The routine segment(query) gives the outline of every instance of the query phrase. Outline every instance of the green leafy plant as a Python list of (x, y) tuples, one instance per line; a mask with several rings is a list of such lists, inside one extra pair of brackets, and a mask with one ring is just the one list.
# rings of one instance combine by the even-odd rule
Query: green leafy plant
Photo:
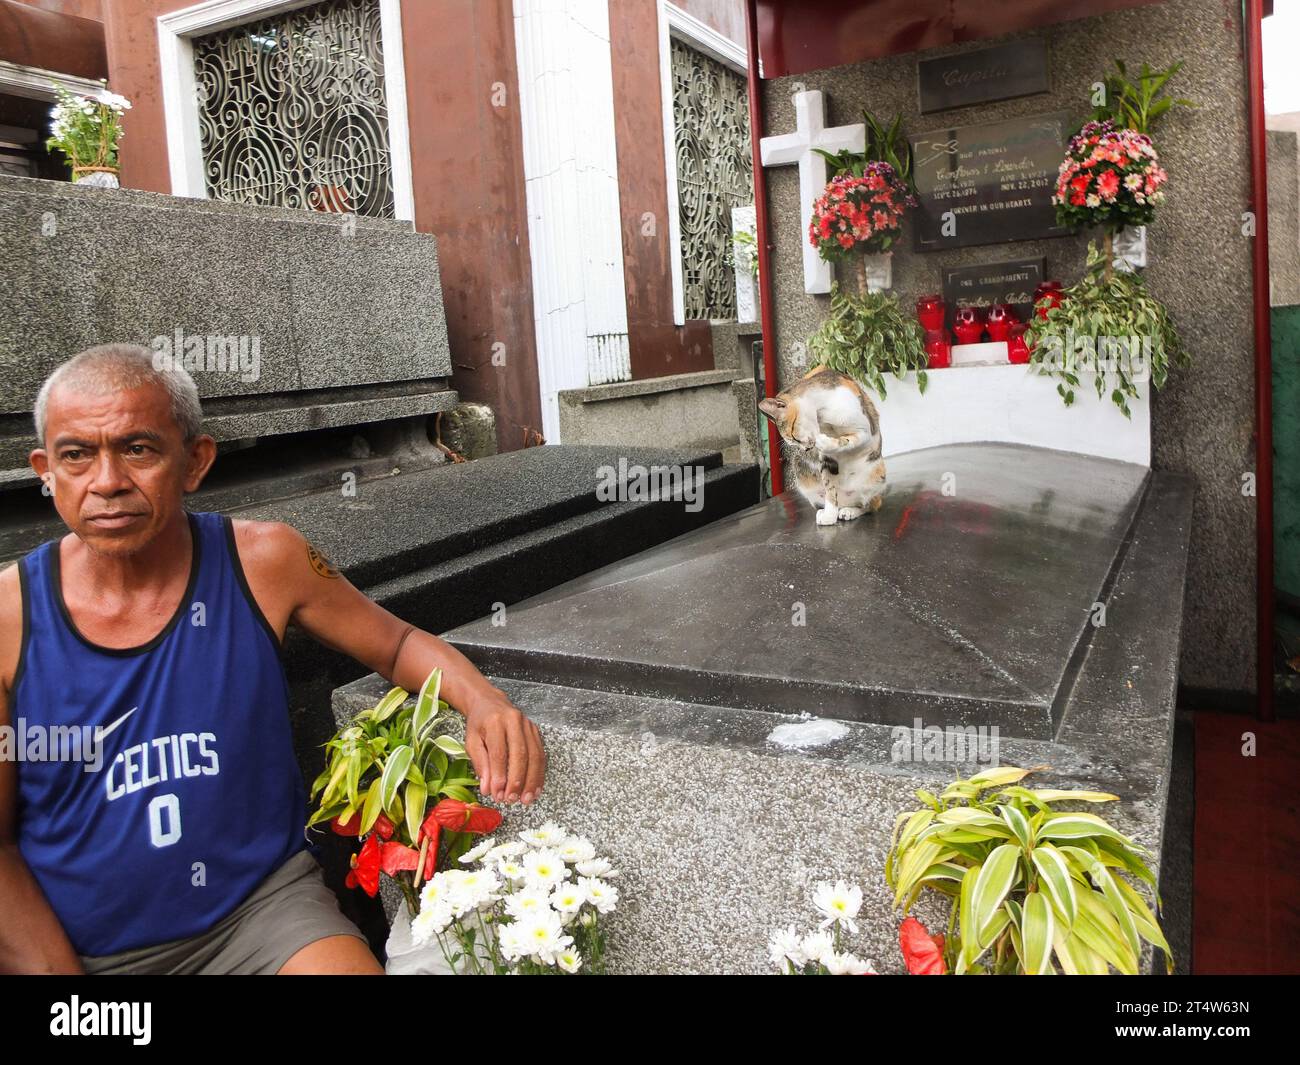
[(759, 273), (757, 239), (755, 234), (747, 230), (738, 230), (733, 233), (732, 243), (724, 253), (724, 262), (727, 267), (747, 269), (755, 279)]
[[(375, 836), (366, 843), (375, 851), (373, 879), (359, 884), (374, 896), (382, 850), (385, 868), (404, 891), (413, 914), (417, 910), (415, 890), (430, 867), (442, 867), (470, 849), (473, 834), (496, 827), (500, 816), (476, 804), (478, 781), (461, 741), (437, 730), (448, 720), (449, 705), (438, 698), (442, 672), (433, 670), (412, 703), (404, 689), (395, 686), (373, 707), (361, 712), (326, 744), (327, 764), (311, 786), (310, 799), (320, 801), (307, 826), (328, 822), (341, 835)], [(425, 818), (443, 798), (465, 804), (464, 817), (455, 823), (466, 831), (452, 830), (448, 824), (435, 831)], [(406, 868), (399, 875), (396, 863), (404, 855)], [(419, 861), (404, 853), (407, 848), (418, 853)], [(491, 815), (491, 827), (479, 824)], [(443, 847), (441, 861), (437, 852), (440, 841)], [(354, 865), (364, 876), (368, 870)]]
[(898, 113), (886, 128), (872, 113), (864, 110), (863, 117), (866, 128), (864, 153), (855, 153), (845, 149), (837, 153), (831, 153), (822, 149), (815, 149), (833, 168), (832, 176), (862, 177), (869, 162), (887, 163), (908, 193), (915, 193), (912, 178), (912, 155), (910, 145), (902, 130), (902, 115)]
[(1067, 407), (1074, 403), (1082, 372), (1094, 372), (1098, 399), (1109, 389), (1111, 399), (1126, 417), (1132, 415), (1127, 401), (1138, 396), (1137, 384), (1148, 378), (1156, 389), (1164, 386), (1171, 365), (1185, 366), (1191, 361), (1165, 305), (1150, 293), (1138, 272), (1108, 271), (1109, 255), (1090, 242), (1085, 273), (1079, 282), (1064, 291), (1060, 305), (1047, 310), (1045, 319), (1033, 318), (1024, 338), (1031, 349), (1030, 363), (1043, 373), (1059, 378), (1057, 390)]
[(108, 91), (106, 86), (93, 96), (76, 95), (59, 86), (54, 87), (58, 102), (51, 112), (51, 135), (47, 141), (47, 149), (62, 152), (74, 174), (90, 169), (117, 169), (119, 143), (123, 135), (121, 117), (132, 106), (126, 98)]
[(1100, 792), (1029, 789), (1018, 783), (1034, 770), (1002, 766), (953, 783), (937, 796), (923, 790), (915, 793), (924, 806), (898, 816), (884, 872), (896, 905), (906, 914), (925, 892), (933, 891), (949, 899), (948, 929), (940, 944), (944, 965), (930, 969), (957, 974), (1077, 974), (1138, 973), (1143, 941), (1161, 949), (1172, 972), (1172, 954), (1154, 913), (1130, 878), (1156, 891), (1155, 879), (1136, 844), (1096, 814), (1056, 808), (1060, 802), (1095, 804), (1116, 801), (1118, 796)]
[(917, 387), (924, 394), (928, 381), (926, 373), (927, 357), (919, 324), (912, 316), (904, 314), (897, 300), (887, 293), (848, 293), (837, 283), (832, 286), (830, 315), (809, 340), (809, 347), (817, 362), (852, 377), (876, 391), (882, 398), (886, 397), (885, 373), (891, 373), (900, 380), (907, 371), (917, 370)]
[(1126, 66), (1117, 58), (1114, 62), (1116, 70), (1103, 78), (1104, 94), (1102, 99), (1095, 107), (1091, 120), (1098, 122), (1113, 120), (1118, 128), (1124, 128), (1149, 135), (1153, 124), (1174, 106), (1197, 107), (1193, 101), (1183, 98), (1172, 98), (1165, 95), (1165, 85), (1185, 66), (1181, 60), (1162, 70), (1154, 70), (1143, 62), (1136, 82), (1129, 79)]

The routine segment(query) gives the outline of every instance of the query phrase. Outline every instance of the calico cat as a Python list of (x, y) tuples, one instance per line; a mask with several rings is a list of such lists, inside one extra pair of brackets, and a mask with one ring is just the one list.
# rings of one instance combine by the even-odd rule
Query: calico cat
[(877, 410), (862, 386), (847, 375), (818, 366), (781, 394), (760, 401), (759, 408), (776, 426), (787, 447), (788, 466), (801, 493), (817, 508), (816, 524), (829, 525), (853, 519), (880, 508), (885, 490), (885, 465), (881, 457), (881, 437)]

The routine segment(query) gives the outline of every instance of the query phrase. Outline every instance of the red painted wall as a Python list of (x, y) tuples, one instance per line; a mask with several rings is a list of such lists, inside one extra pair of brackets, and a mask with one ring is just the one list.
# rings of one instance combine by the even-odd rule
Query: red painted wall
[[(443, 291), (453, 363), (453, 385), (464, 399), (488, 404), (496, 411), (499, 447), (504, 451), (522, 447), (529, 430), (540, 431), (541, 417), (537, 371), (512, 15), (510, 0), (402, 0), (403, 35), (417, 229), (438, 237)], [(158, 15), (190, 5), (193, 0), (112, 0), (104, 9), (111, 86), (134, 102), (126, 118), (121, 160), (123, 186), (170, 193), (155, 21)], [(493, 106), (493, 86), (499, 82), (507, 88), (505, 107)], [(493, 345), (503, 344), (504, 366), (492, 366)]]
[(715, 368), (709, 322), (697, 320), (678, 327), (674, 322), (670, 257), (676, 253), (669, 230), (657, 6), (655, 0), (614, 0), (609, 6), (616, 138), (631, 368), (634, 380)]

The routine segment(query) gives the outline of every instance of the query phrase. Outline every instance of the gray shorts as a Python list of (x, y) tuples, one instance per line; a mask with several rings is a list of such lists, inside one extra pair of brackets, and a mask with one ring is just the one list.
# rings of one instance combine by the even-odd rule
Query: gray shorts
[(188, 938), (97, 957), (81, 956), (85, 972), (92, 975), (275, 974), (299, 949), (328, 936), (351, 935), (364, 940), (362, 933), (339, 911), (336, 898), (324, 883), (320, 866), (308, 851), (294, 855), (259, 885), (245, 901), (206, 932)]

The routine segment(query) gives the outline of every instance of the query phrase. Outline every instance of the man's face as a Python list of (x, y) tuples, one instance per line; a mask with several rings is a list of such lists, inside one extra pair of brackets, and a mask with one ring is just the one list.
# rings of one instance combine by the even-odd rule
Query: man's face
[(71, 530), (94, 552), (117, 556), (132, 555), (149, 545), (183, 510), (183, 493), (196, 490), (216, 456), (213, 438), (202, 435), (187, 444), (172, 415), (167, 391), (160, 385), (152, 384), (101, 395), (83, 393), (72, 387), (56, 387), (48, 398), (44, 447), (31, 452), (31, 465), (51, 489), (57, 511)]

